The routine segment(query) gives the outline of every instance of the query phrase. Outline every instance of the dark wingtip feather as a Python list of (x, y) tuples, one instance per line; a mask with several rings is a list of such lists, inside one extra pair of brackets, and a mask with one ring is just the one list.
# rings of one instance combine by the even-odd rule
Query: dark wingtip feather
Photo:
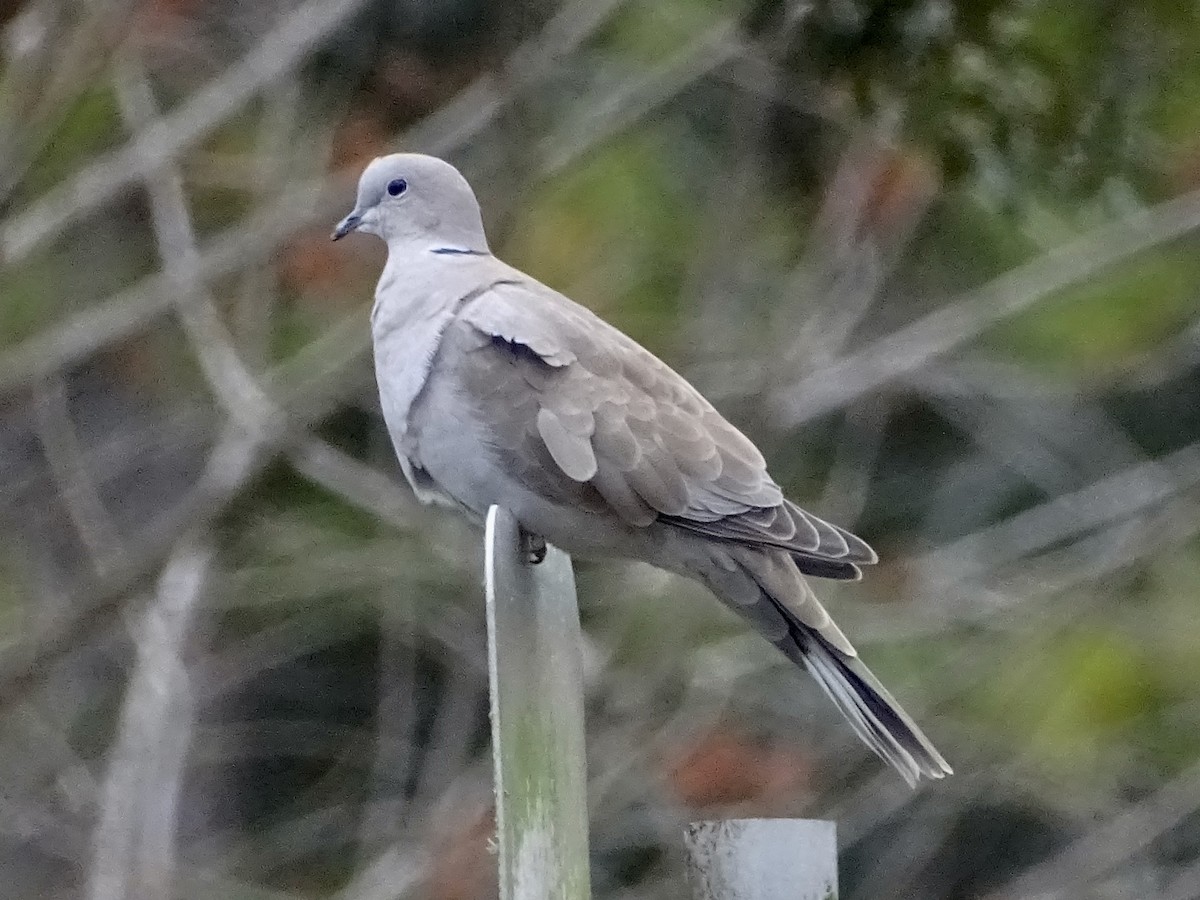
[(858, 735), (870, 749), (895, 768), (911, 787), (922, 777), (940, 779), (954, 772), (930, 741), (864, 664), (837, 651), (815, 633), (801, 627), (795, 635), (802, 663), (851, 724)]
[(863, 574), (856, 563), (831, 561), (818, 559), (802, 554), (793, 554), (792, 558), (800, 572), (806, 575), (834, 580), (853, 581), (861, 580)]

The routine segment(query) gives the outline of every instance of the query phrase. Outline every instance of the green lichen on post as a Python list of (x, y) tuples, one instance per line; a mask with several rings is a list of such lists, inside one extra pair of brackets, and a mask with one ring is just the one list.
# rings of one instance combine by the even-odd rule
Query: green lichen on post
[(528, 564), (514, 517), (495, 507), (488, 514), (486, 542), (489, 665), (501, 900), (586, 900), (590, 898), (582, 682), (579, 663), (579, 619), (570, 557), (550, 547), (544, 561), (536, 566)]

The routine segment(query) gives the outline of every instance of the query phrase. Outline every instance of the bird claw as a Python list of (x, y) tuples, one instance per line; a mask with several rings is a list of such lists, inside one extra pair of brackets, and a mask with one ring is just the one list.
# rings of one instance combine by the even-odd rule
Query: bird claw
[(547, 545), (545, 539), (540, 536), (528, 533), (523, 533), (524, 548), (530, 565), (537, 565), (541, 563), (545, 560), (547, 553)]

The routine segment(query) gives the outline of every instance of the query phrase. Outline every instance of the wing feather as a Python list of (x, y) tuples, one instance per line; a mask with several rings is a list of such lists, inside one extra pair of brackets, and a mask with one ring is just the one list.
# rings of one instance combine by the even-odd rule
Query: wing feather
[(647, 527), (659, 518), (659, 512), (650, 506), (643, 497), (632, 488), (626, 478), (626, 474), (614, 468), (604, 468), (598, 470), (591, 483), (603, 498), (622, 520), (634, 526)]
[[(495, 356), (520, 373), (520, 382), (534, 399), (531, 409), (524, 403), (502, 402), (488, 405), (497, 429), (508, 435), (506, 444), (534, 441), (539, 447), (509, 448), (527, 460), (543, 455), (559, 472), (558, 495), (579, 503), (582, 490), (630, 525), (644, 527), (659, 519), (687, 530), (736, 543), (776, 547), (790, 551), (802, 571), (834, 578), (859, 578), (858, 565), (875, 562), (875, 554), (862, 540), (788, 502), (769, 474), (760, 451), (675, 372), (643, 348), (583, 308), (538, 283), (517, 278), (502, 281), (462, 307), (460, 322), (491, 340), (465, 340), (474, 353)], [(553, 475), (526, 464), (522, 472), (540, 490), (553, 492)], [(493, 371), (498, 362), (490, 361), (480, 371)], [(527, 416), (525, 425), (510, 420)]]
[(537, 430), (554, 460), (566, 475), (575, 481), (586, 482), (596, 474), (598, 465), (588, 434), (573, 430), (563, 418), (552, 410), (544, 406), (537, 413)]
[(598, 457), (611, 464), (605, 468), (612, 468), (623, 473), (635, 470), (642, 455), (640, 444), (617, 406), (611, 403), (605, 403), (596, 412), (596, 428), (592, 436), (593, 447)]

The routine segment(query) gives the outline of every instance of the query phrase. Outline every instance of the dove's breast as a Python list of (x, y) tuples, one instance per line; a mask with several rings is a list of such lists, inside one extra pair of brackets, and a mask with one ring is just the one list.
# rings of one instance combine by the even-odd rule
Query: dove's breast
[(425, 253), (401, 255), (391, 253), (378, 285), (371, 321), (375, 369), (383, 416), (403, 470), (422, 502), (443, 499), (420, 470), (413, 416), (414, 405), (425, 390), (444, 332), (455, 315), (455, 311), (476, 281), (470, 263), (454, 265)]
[(445, 312), (399, 327), (388, 329), (376, 328), (374, 334), (374, 359), (383, 415), (398, 452), (404, 458), (413, 448), (410, 434), (412, 406), (425, 387), (442, 334), (451, 317), (451, 313)]

